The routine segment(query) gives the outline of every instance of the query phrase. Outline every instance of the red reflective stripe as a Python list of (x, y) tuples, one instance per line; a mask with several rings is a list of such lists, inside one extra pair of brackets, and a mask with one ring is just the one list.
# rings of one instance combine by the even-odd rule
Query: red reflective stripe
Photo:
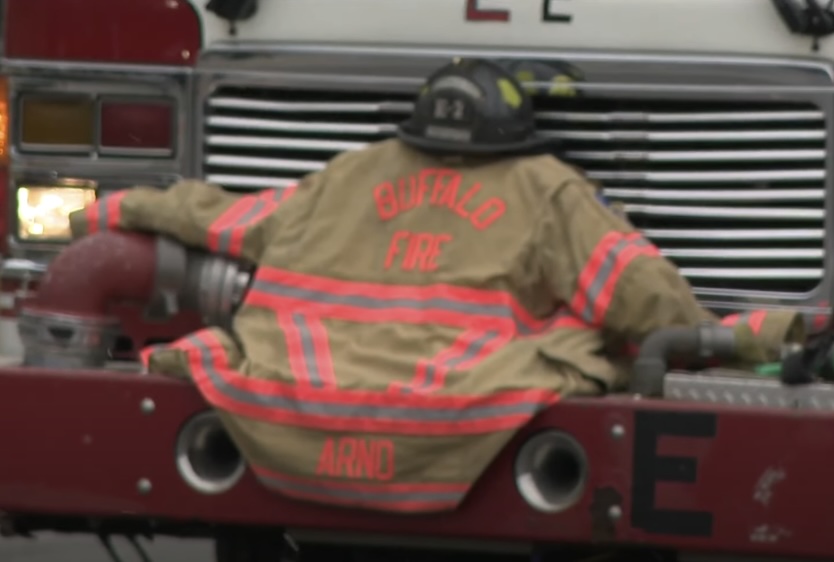
[(155, 352), (159, 350), (163, 346), (150, 346), (142, 349), (139, 354), (140, 362), (145, 368), (149, 368), (150, 356)]
[(606, 316), (612, 300), (618, 282), (622, 274), (635, 258), (639, 256), (646, 256), (655, 257), (659, 255), (658, 250), (654, 247), (641, 247), (631, 246), (619, 253), (616, 259), (616, 264), (613, 270), (610, 274), (597, 298), (593, 303), (594, 309), (593, 323), (598, 326), (604, 325)]
[(754, 334), (758, 335), (767, 316), (767, 312), (762, 310), (741, 314), (733, 314), (722, 318), (721, 325), (727, 327), (732, 327), (736, 325), (740, 322), (743, 322), (749, 326)]
[[(515, 330), (517, 322), (526, 330), (541, 330), (548, 321), (535, 318), (509, 292), (494, 290), (481, 290), (442, 284), (420, 286), (379, 284), (363, 282), (337, 280), (264, 266), (256, 271), (254, 282), (246, 298), (246, 304), (284, 310), (290, 309), (296, 313), (361, 322), (396, 322), (438, 324), (450, 324), (456, 326), (472, 326), (474, 321), (483, 330), (501, 329), (498, 322), (503, 322), (503, 330)], [(344, 301), (368, 299), (382, 303), (386, 301), (444, 301), (458, 305), (445, 309), (439, 305), (412, 309), (393, 303), (389, 306), (373, 307), (345, 302), (329, 302), (325, 297), (341, 297)], [(308, 293), (315, 292), (324, 298), (296, 297), (280, 289), (295, 289)], [(454, 309), (467, 306), (471, 311)], [(485, 307), (480, 313), (477, 307)], [(270, 287), (279, 289), (271, 292)]]
[(747, 320), (747, 322), (754, 334), (758, 335), (760, 332), (764, 322), (767, 316), (767, 312), (762, 310), (758, 310), (760, 311), (755, 311), (750, 314)]
[(618, 232), (608, 232), (598, 243), (592, 252), (590, 257), (580, 274), (577, 280), (578, 289), (571, 302), (571, 306), (575, 311), (580, 312), (586, 308), (588, 296), (588, 289), (596, 277), (606, 258), (615, 245), (623, 239), (624, 235)]
[[(334, 431), (429, 435), (458, 435), (499, 431), (520, 427), (540, 411), (559, 400), (559, 394), (551, 390), (538, 389), (502, 392), (494, 395), (439, 395), (407, 394), (331, 388), (319, 389), (250, 377), (230, 369), (225, 351), (211, 331), (203, 330), (177, 343), (186, 351), (194, 382), (206, 400), (214, 406), (235, 414), (267, 422)], [(356, 415), (341, 413), (352, 407), (363, 414)], [(389, 412), (400, 409), (398, 418)], [(281, 401), (282, 406), (267, 403)]]
[(295, 192), (296, 187), (294, 186), (280, 191), (280, 196), (276, 198), (276, 190), (269, 190), (259, 193), (256, 197), (259, 201), (264, 203), (263, 207), (259, 209), (251, 216), (245, 216), (241, 217), (231, 226), (230, 243), (227, 253), (233, 256), (240, 256), (242, 252), (243, 241), (247, 230), (262, 221), (272, 213)]
[(276, 316), (278, 325), (284, 333), (288, 354), (288, 360), (292, 373), (299, 384), (311, 387), (323, 387), (336, 385), (328, 339), (325, 328), (319, 319), (293, 314), (278, 312)]
[(255, 306), (312, 317), (326, 318), (361, 323), (393, 323), (443, 325), (463, 328), (477, 326), (486, 330), (493, 329), (509, 332), (515, 331), (515, 326), (511, 319), (476, 315), (468, 313), (435, 309), (417, 309), (395, 306), (377, 309), (348, 305), (322, 303), (304, 299), (286, 297), (264, 293), (253, 285), (243, 302), (247, 306)]
[(461, 302), (481, 305), (508, 306), (526, 323), (537, 326), (543, 322), (535, 318), (516, 301), (510, 293), (504, 291), (476, 289), (446, 284), (418, 285), (396, 285), (340, 280), (305, 274), (267, 266), (258, 268), (256, 277), (265, 281), (270, 281), (301, 288), (305, 288), (337, 295), (355, 295), (381, 299), (407, 299), (426, 300), (444, 298)]
[(624, 234), (620, 232), (610, 232), (603, 237), (592, 252), (590, 258), (577, 279), (577, 289), (571, 300), (571, 307), (580, 318), (597, 326), (602, 326), (620, 277), (633, 259), (641, 255), (650, 256), (659, 256), (658, 250), (639, 233)]
[(248, 230), (263, 220), (272, 213), (295, 192), (295, 187), (282, 190), (267, 190), (254, 194), (242, 196), (212, 223), (209, 227), (207, 237), (207, 245), (212, 251), (234, 256), (241, 256), (244, 238)]
[(561, 329), (584, 330), (596, 330), (597, 328), (591, 325), (575, 315), (570, 309), (562, 309), (549, 318), (543, 321), (540, 329), (530, 333), (516, 336), (520, 339), (535, 337)]
[(123, 190), (107, 194), (98, 200), (85, 208), (85, 216), (87, 223), (88, 234), (90, 234), (105, 230), (105, 229), (114, 230), (118, 228), (121, 218), (121, 202), (129, 190)]
[(243, 196), (236, 201), (219, 216), (209, 227), (207, 233), (207, 248), (215, 252), (221, 252), (220, 243), (222, 234), (232, 228), (234, 224), (242, 218), (257, 202), (257, 198), (250, 196)]
[[(300, 499), (336, 505), (382, 509), (390, 511), (415, 512), (453, 508), (460, 502), (471, 486), (464, 483), (399, 483), (371, 484), (367, 483), (330, 481), (300, 477), (279, 472), (250, 464), (251, 468), (261, 483), (286, 495)], [(431, 498), (438, 495), (436, 500)]]
[(451, 371), (471, 369), (490, 355), (508, 343), (512, 338), (511, 334), (471, 329), (465, 331), (454, 340), (452, 344), (440, 352), (433, 358), (420, 360), (417, 365), (414, 378), (407, 384), (396, 382), (390, 386), (390, 390), (398, 390), (407, 389), (420, 392), (434, 392), (444, 387), (446, 375)]
[(87, 224), (87, 228), (89, 235), (98, 231), (98, 218), (99, 214), (98, 201), (89, 205), (85, 208), (84, 213)]
[(287, 349), (287, 357), (291, 372), (299, 384), (305, 385), (309, 385), (309, 376), (304, 358), (304, 354), (300, 334), (298, 328), (292, 318), (291, 314), (285, 313), (276, 313), (277, 322), (285, 337), (285, 341)]
[(121, 220), (121, 202), (127, 194), (127, 191), (122, 191), (110, 195), (105, 199), (105, 203), (107, 210), (107, 228), (113, 230), (118, 228)]

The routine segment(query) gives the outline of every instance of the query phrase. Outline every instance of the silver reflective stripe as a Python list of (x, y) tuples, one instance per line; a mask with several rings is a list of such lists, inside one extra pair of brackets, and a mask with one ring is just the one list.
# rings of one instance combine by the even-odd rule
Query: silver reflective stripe
[(509, 319), (513, 319), (513, 315), (509, 306), (503, 305), (486, 305), (441, 298), (422, 299), (400, 298), (388, 299), (378, 298), (362, 295), (348, 295), (336, 294), (286, 285), (279, 283), (255, 278), (251, 289), (260, 291), (267, 294), (322, 304), (349, 306), (374, 310), (387, 310), (400, 308), (416, 310), (436, 310)]
[[(255, 219), (266, 207), (267, 203), (261, 200), (257, 200), (252, 207), (232, 223), (221, 230), (218, 237), (218, 251), (229, 255), (231, 248), (231, 237), (234, 230), (243, 227)], [(243, 201), (238, 202), (243, 204)]]
[(98, 207), (99, 214), (98, 217), (98, 231), (101, 232), (108, 230), (109, 219), (108, 200), (113, 194), (109, 194), (104, 197), (95, 203)]
[(227, 254), (231, 253), (231, 240), (232, 234), (236, 229), (247, 226), (272, 205), (279, 203), (286, 197), (287, 188), (265, 190), (258, 194), (242, 197), (232, 206), (225, 212), (231, 211), (237, 205), (245, 204), (250, 201), (254, 200), (252, 207), (232, 223), (221, 229), (218, 235), (218, 251)]
[(581, 313), (581, 319), (590, 324), (595, 321), (595, 304), (600, 298), (617, 265), (621, 253), (629, 247), (648, 248), (653, 247), (650, 243), (644, 239), (622, 239), (609, 249), (603, 262), (597, 271), (592, 281), (585, 292), (586, 294), (586, 300), (585, 305)]
[[(433, 386), (438, 375), (438, 370), (449, 371), (454, 369), (467, 361), (474, 359), (491, 342), (500, 337), (500, 333), (493, 331), (482, 333), (473, 341), (469, 342), (465, 349), (454, 356), (444, 358), (439, 361), (435, 358), (434, 360), (430, 360), (425, 366), (426, 378), (418, 388), (422, 390), (427, 389)], [(406, 393), (411, 392), (412, 388), (408, 386), (403, 386), (402, 391)], [(442, 355), (447, 349), (440, 352)]]
[(292, 314), (290, 320), (295, 326), (299, 333), (305, 366), (305, 371), (308, 375), (310, 384), (314, 387), (320, 388), (324, 386), (324, 382), (320, 372), (316, 352), (314, 339), (306, 318), (300, 314)]
[(195, 335), (186, 340), (198, 351), (199, 365), (214, 388), (228, 398), (249, 406), (282, 411), (301, 415), (337, 418), (346, 418), (425, 423), (453, 423), (481, 421), (512, 416), (529, 416), (534, 415), (546, 407), (547, 402), (528, 401), (502, 405), (474, 406), (467, 408), (420, 408), (405, 406), (362, 404), (342, 404), (325, 401), (303, 400), (287, 397), (253, 392), (234, 386), (225, 379), (212, 362), (210, 348)]

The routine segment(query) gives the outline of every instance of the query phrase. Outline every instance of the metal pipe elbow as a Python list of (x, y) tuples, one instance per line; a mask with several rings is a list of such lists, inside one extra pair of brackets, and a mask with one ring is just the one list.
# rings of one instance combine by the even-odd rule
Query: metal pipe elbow
[(736, 356), (736, 346), (734, 329), (716, 324), (704, 323), (696, 327), (683, 327), (679, 326), (666, 328), (651, 333), (642, 344), (634, 364), (634, 371), (631, 381), (630, 389), (632, 393), (648, 396), (662, 396), (664, 378), (668, 371), (668, 360), (674, 357), (685, 359), (707, 359), (711, 358), (728, 359)]
[(119, 333), (120, 321), (109, 313), (110, 306), (115, 303), (134, 302), (145, 305), (148, 315), (162, 321), (182, 309), (199, 311), (206, 326), (230, 327), (232, 317), (248, 286), (251, 273), (242, 264), (226, 258), (191, 249), (166, 237), (119, 231), (109, 231), (94, 234), (77, 240), (57, 256), (49, 266), (36, 295), (22, 307), (18, 325), (23, 346), (25, 365), (55, 368), (92, 368), (104, 365)]

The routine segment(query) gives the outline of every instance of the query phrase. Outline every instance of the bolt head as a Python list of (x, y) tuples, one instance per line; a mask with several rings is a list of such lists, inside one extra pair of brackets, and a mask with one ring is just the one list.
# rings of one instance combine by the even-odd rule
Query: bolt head
[(145, 398), (140, 402), (140, 407), (141, 411), (145, 414), (152, 414), (155, 410), (155, 402), (150, 398)]
[(608, 515), (611, 520), (619, 520), (622, 516), (622, 511), (621, 507), (617, 505), (612, 505), (608, 511)]
[(145, 495), (151, 492), (152, 488), (152, 482), (146, 478), (141, 478), (137, 483), (137, 489), (139, 493)]
[(611, 435), (616, 439), (622, 438), (625, 434), (625, 427), (620, 424), (615, 424), (611, 429)]

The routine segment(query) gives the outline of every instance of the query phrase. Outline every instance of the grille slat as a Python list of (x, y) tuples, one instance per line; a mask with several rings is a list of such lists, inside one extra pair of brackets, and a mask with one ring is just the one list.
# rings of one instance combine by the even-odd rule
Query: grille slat
[(743, 202), (752, 201), (756, 202), (777, 201), (822, 201), (825, 193), (823, 189), (761, 189), (741, 190), (729, 187), (721, 187), (711, 190), (692, 190), (670, 189), (659, 190), (643, 188), (605, 188), (604, 192), (607, 197), (625, 201), (639, 200), (648, 201), (689, 201), (714, 202), (718, 201), (727, 202)]
[(693, 123), (697, 124), (714, 123), (749, 123), (799, 121), (821, 121), (825, 114), (821, 111), (749, 111), (745, 112), (737, 111), (733, 112), (663, 113), (629, 112), (616, 112), (600, 113), (586, 112), (580, 113), (574, 112), (542, 111), (537, 113), (537, 119), (582, 123), (637, 123), (674, 124)]
[(606, 131), (577, 131), (571, 130), (541, 131), (543, 136), (557, 139), (583, 141), (622, 142), (646, 142), (663, 143), (686, 142), (708, 142), (712, 143), (729, 142), (738, 142), (759, 143), (791, 140), (802, 141), (825, 140), (827, 131), (810, 129), (776, 130), (762, 130), (752, 129), (733, 131), (662, 131), (652, 132), (632, 130)]
[[(583, 168), (589, 177), (603, 185), (607, 198), (622, 203), (632, 222), (657, 244), (662, 254), (675, 262), (697, 290), (805, 292), (817, 286), (823, 274), (824, 205), (827, 174), (826, 114), (810, 103), (774, 101), (735, 101), (536, 98), (537, 121), (541, 132), (558, 141), (558, 151), (565, 159)], [(332, 156), (390, 137), (413, 106), (409, 93), (298, 91), (282, 88), (221, 86), (206, 101), (204, 173), (208, 180), (232, 190), (249, 190), (294, 185), (304, 174), (321, 169)]]
[(823, 161), (825, 157), (825, 150), (724, 150), (684, 151), (668, 150), (663, 151), (568, 151), (565, 155), (570, 159), (582, 161), (619, 162), (726, 162), (745, 161), (762, 162), (785, 161)]

